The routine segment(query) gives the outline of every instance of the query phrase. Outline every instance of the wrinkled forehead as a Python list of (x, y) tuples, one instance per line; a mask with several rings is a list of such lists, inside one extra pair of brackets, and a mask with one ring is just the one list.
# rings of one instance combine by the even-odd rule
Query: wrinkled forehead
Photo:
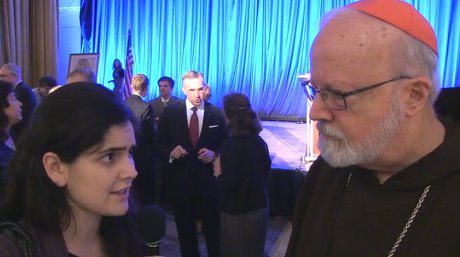
[(351, 10), (345, 10), (328, 20), (317, 36), (313, 44), (311, 51), (311, 71), (313, 79), (320, 73), (325, 74), (344, 73), (353, 76), (360, 74), (383, 72), (388, 72), (394, 54), (393, 50), (395, 41), (401, 34), (393, 27), (367, 15)]

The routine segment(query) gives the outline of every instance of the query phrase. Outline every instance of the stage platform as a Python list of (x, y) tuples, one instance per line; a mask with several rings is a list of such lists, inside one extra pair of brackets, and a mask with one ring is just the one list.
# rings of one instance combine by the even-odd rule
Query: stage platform
[(307, 134), (307, 124), (300, 122), (276, 121), (262, 121), (263, 131), (259, 134), (267, 143), (272, 161), (272, 169), (269, 182), (269, 212), (271, 217), (290, 217), (294, 206), (297, 193), (302, 183), (309, 166), (312, 163), (304, 163), (303, 158), (306, 152)]
[(272, 169), (292, 171), (296, 170), (301, 171), (306, 171), (306, 167), (303, 163), (303, 158), (306, 152), (307, 132), (307, 127), (306, 123), (282, 121), (262, 121), (263, 131), (259, 134), (266, 142), (269, 148), (270, 154), (272, 161)]

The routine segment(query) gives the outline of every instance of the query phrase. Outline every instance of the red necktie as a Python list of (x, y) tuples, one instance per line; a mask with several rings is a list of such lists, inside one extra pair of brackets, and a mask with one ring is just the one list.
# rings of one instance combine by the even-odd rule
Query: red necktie
[(189, 127), (189, 131), (191, 140), (194, 148), (196, 147), (198, 141), (199, 135), (199, 127), (198, 122), (197, 109), (196, 107), (192, 107), (193, 114), (191, 115)]

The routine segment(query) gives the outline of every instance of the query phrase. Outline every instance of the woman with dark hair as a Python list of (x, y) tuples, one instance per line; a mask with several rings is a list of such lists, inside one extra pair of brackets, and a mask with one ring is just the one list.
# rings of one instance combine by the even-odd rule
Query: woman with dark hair
[(22, 103), (16, 99), (12, 84), (8, 82), (0, 80), (0, 199), (4, 197), (2, 190), (6, 184), (7, 178), (6, 169), (12, 157), (14, 152), (15, 146), (14, 142), (10, 134), (10, 130), (12, 126), (16, 124), (22, 120), (22, 111), (21, 109)]
[(113, 91), (120, 97), (121, 97), (123, 93), (122, 91), (123, 81), (125, 74), (125, 72), (119, 59), (115, 59), (113, 62), (113, 80), (109, 81), (114, 83), (114, 86)]
[[(137, 175), (131, 154), (135, 141), (132, 116), (126, 106), (109, 90), (102, 86), (89, 83), (76, 83), (71, 86), (63, 87), (45, 98), (37, 109), (30, 127), (18, 144), (8, 170), (10, 179), (5, 204), (0, 209), (7, 220), (20, 225), (29, 238), (10, 238), (4, 233), (0, 235), (0, 256), (21, 256), (21, 250), (37, 257), (45, 256), (52, 257), (75, 256), (126, 257), (143, 256), (143, 244), (130, 221), (128, 211), (129, 206), (128, 201), (132, 181)], [(22, 243), (29, 241), (30, 245)]]
[(267, 145), (259, 135), (262, 128), (256, 114), (251, 108), (249, 100), (244, 94), (238, 93), (225, 95), (223, 100), (224, 108), (224, 114), (231, 132), (231, 137), (221, 145), (220, 156), (214, 161), (214, 174), (217, 178), (221, 187), (221, 249), (222, 257), (263, 257), (268, 218), (268, 178), (271, 166), (271, 161)]

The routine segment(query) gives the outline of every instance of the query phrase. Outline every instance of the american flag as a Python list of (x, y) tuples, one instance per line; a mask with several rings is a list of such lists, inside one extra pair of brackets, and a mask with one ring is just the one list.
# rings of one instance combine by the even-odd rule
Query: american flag
[(126, 63), (125, 78), (125, 85), (123, 91), (123, 95), (125, 99), (129, 98), (132, 94), (131, 89), (131, 81), (133, 74), (132, 67), (133, 69), (134, 61), (132, 51), (131, 35), (131, 31), (129, 28), (128, 32), (127, 49)]

